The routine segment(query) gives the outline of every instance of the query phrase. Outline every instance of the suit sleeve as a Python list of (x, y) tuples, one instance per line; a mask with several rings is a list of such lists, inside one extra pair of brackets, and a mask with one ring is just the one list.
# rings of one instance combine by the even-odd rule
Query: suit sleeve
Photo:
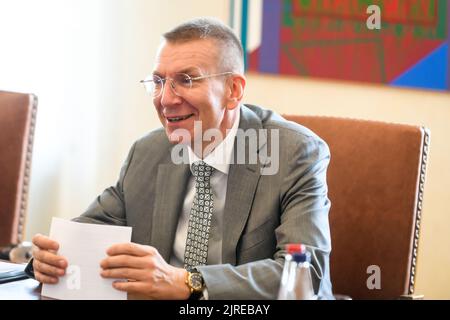
[(123, 187), (127, 172), (133, 158), (136, 142), (132, 147), (128, 155), (126, 160), (121, 169), (119, 178), (115, 186), (112, 186), (103, 191), (90, 205), (82, 215), (73, 219), (73, 221), (85, 223), (104, 224), (123, 226), (126, 226), (126, 212)]
[(307, 249), (311, 254), (312, 276), (314, 288), (320, 299), (332, 299), (331, 284), (329, 277), (329, 254), (331, 250), (331, 244), (328, 219), (330, 204), (327, 194), (326, 173), (330, 158), (329, 149), (325, 142), (315, 136), (303, 137), (288, 146), (284, 146), (288, 153), (287, 164), (284, 168), (280, 168), (281, 179), (280, 198), (280, 204), (281, 212), (273, 212), (280, 216), (280, 224), (275, 230), (277, 242), (276, 249), (273, 258), (252, 262), (237, 266), (233, 266), (229, 264), (200, 266), (196, 268), (202, 273), (210, 299), (276, 299), (284, 263), (285, 245), (289, 243), (301, 243), (306, 245)]

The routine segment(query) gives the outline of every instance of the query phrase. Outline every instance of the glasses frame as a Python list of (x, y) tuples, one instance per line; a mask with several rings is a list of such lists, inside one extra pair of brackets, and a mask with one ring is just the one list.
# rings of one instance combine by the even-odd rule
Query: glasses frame
[[(177, 92), (176, 91), (176, 84), (175, 79), (171, 78), (172, 77), (161, 78), (160, 76), (156, 75), (152, 75), (152, 77), (156, 77), (160, 78), (162, 82), (162, 86), (161, 89), (157, 95), (156, 95), (152, 93), (147, 90), (147, 87), (145, 87), (146, 91), (150, 93), (153, 97), (158, 98), (156, 97), (162, 96), (161, 95), (165, 88), (165, 85), (168, 79), (170, 82), (170, 86), (172, 90), (177, 96), (182, 96)], [(231, 75), (235, 73), (231, 71), (227, 71), (229, 72), (225, 72), (219, 73), (206, 75), (194, 77), (192, 77), (188, 74), (184, 73), (176, 73), (179, 74), (186, 75), (189, 80), (190, 80), (190, 84), (188, 88), (187, 87), (188, 90), (192, 88), (192, 82), (197, 81), (209, 78), (220, 76)], [(149, 82), (153, 82), (154, 84), (154, 79), (147, 79), (149, 80), (143, 79), (145, 80), (140, 80), (140, 83), (144, 84)]]

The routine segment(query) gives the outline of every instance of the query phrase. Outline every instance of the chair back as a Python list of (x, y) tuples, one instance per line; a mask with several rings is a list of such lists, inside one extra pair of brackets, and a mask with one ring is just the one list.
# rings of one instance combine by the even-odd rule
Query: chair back
[(37, 99), (35, 95), (31, 94), (16, 93), (0, 91), (0, 246), (6, 246), (12, 244), (17, 244), (21, 242), (23, 238), (27, 204), (28, 191), (32, 154), (33, 138), (37, 107)]
[(348, 295), (354, 299), (392, 299), (414, 294), (414, 286), (425, 176), (429, 146), (429, 130), (423, 127), (334, 117), (286, 115), (285, 118), (309, 128), (327, 142), (331, 153), (331, 158), (327, 176), (331, 206), (329, 218), (332, 243), (332, 250), (330, 258), (331, 279), (334, 293)]

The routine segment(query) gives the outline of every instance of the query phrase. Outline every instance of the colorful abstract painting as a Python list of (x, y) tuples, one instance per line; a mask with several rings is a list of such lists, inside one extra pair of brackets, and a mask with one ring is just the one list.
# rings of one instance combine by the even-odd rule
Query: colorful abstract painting
[[(286, 75), (296, 75), (322, 78), (346, 80), (439, 90), (450, 90), (450, 54), (449, 50), (450, 34), (450, 5), (447, 0), (246, 0), (231, 0), (231, 17), (230, 24), (238, 31), (246, 51), (246, 66), (248, 71)], [(380, 29), (369, 29), (367, 22), (372, 15), (366, 11), (370, 5), (376, 5), (379, 9)]]

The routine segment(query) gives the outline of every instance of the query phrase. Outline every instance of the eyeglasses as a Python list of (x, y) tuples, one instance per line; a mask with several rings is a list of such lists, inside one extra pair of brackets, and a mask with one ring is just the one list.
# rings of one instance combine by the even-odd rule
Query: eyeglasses
[(144, 86), (147, 92), (151, 94), (154, 97), (159, 97), (162, 93), (164, 89), (164, 85), (169, 79), (170, 86), (175, 94), (178, 96), (184, 95), (188, 90), (192, 88), (193, 82), (196, 81), (213, 77), (229, 75), (233, 74), (233, 72), (224, 72), (220, 73), (207, 75), (195, 77), (191, 77), (190, 75), (183, 73), (177, 73), (171, 78), (168, 77), (164, 78), (154, 74), (149, 76), (145, 79), (140, 81)]

